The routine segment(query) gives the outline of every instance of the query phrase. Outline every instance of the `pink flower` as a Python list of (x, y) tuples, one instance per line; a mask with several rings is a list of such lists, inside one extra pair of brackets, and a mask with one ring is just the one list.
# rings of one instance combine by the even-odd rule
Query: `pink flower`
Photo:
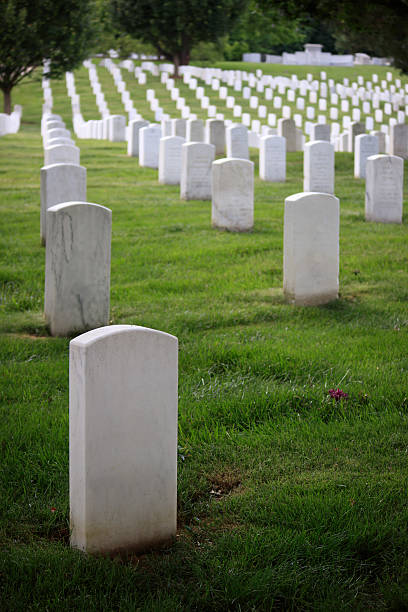
[(50, 509), (52, 513), (56, 512), (56, 508), (55, 507), (51, 507), (51, 509)]
[(329, 392), (330, 397), (338, 401), (341, 399), (346, 399), (348, 398), (348, 394), (340, 389), (339, 388), (337, 389), (330, 389)]

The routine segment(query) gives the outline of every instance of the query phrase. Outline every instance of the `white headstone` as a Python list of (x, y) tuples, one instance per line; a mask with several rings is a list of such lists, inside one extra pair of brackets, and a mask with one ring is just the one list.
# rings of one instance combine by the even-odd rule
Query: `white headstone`
[(396, 124), (391, 126), (390, 133), (389, 150), (390, 154), (398, 156), (408, 160), (408, 124)]
[(206, 121), (205, 132), (205, 141), (207, 144), (211, 144), (215, 146), (215, 154), (217, 155), (225, 153), (225, 126), (224, 121), (215, 119), (209, 119)]
[(403, 199), (403, 180), (404, 162), (402, 158), (398, 156), (388, 155), (375, 155), (367, 159), (366, 168), (366, 182), (365, 215), (366, 220), (385, 223), (402, 223)]
[(183, 138), (187, 137), (186, 136), (186, 120), (184, 119), (172, 119), (172, 136), (179, 136)]
[(375, 135), (361, 134), (355, 138), (354, 167), (354, 177), (363, 179), (366, 178), (366, 164), (368, 157), (379, 154), (379, 146), (378, 139)]
[(84, 202), (70, 202), (59, 204), (49, 208), (46, 214), (46, 259), (44, 313), (52, 335), (57, 336), (64, 336), (77, 332), (95, 328), (108, 323), (109, 319), (111, 221), (111, 211), (105, 207)]
[(286, 179), (286, 142), (285, 138), (275, 135), (262, 137), (260, 140), (259, 159), (259, 174), (261, 179), (265, 181), (278, 182), (284, 182)]
[(202, 143), (193, 142), (182, 145), (182, 164), (180, 186), (180, 197), (184, 200), (211, 200), (211, 166), (215, 156), (215, 146), (207, 143)]
[(122, 142), (126, 140), (126, 117), (121, 115), (111, 115), (109, 121), (109, 140), (112, 142)]
[(232, 158), (249, 159), (248, 136), (248, 129), (243, 125), (232, 125), (226, 129), (226, 154), (228, 158)]
[(204, 142), (204, 122), (200, 119), (191, 119), (187, 121), (186, 128), (186, 142)]
[(248, 160), (227, 158), (215, 161), (212, 166), (212, 226), (233, 231), (247, 231), (253, 228), (254, 210), (254, 163)]
[(330, 124), (315, 124), (312, 125), (310, 137), (312, 141), (321, 140), (330, 142), (331, 134)]
[(86, 168), (76, 164), (54, 164), (41, 168), (41, 197), (40, 228), (41, 242), (45, 245), (46, 237), (46, 211), (51, 207), (57, 204), (75, 201), (86, 201)]
[(286, 139), (286, 152), (293, 152), (297, 150), (296, 141), (296, 125), (293, 119), (286, 118), (282, 118), (278, 120), (278, 135)]
[(168, 541), (176, 535), (177, 469), (178, 342), (176, 337), (151, 329), (127, 325), (116, 325), (99, 328), (79, 336), (70, 342), (70, 370), (69, 445), (71, 546), (90, 553), (141, 552)]
[(355, 148), (355, 140), (356, 136), (360, 135), (365, 133), (365, 126), (363, 123), (355, 122), (351, 122), (349, 128), (349, 152), (354, 152)]
[(128, 143), (127, 152), (128, 156), (132, 156), (137, 157), (139, 154), (139, 133), (140, 129), (149, 125), (148, 121), (142, 120), (132, 120), (129, 124)]
[(170, 137), (161, 138), (160, 142), (159, 157), (159, 183), (174, 185), (180, 184), (181, 168), (181, 160), (182, 146), (185, 142), (185, 138), (178, 136), (168, 136)]
[(156, 124), (151, 124), (148, 126), (140, 129), (139, 134), (139, 165), (143, 167), (158, 168), (159, 160), (159, 148), (161, 136), (161, 127)]
[(44, 165), (47, 166), (59, 163), (75, 164), (79, 165), (80, 161), (80, 150), (77, 146), (71, 145), (64, 145), (54, 145), (50, 147), (46, 147), (44, 150)]
[(337, 299), (339, 286), (339, 201), (335, 196), (324, 193), (299, 193), (286, 198), (285, 202), (284, 223), (284, 247), (283, 284), (285, 297), (288, 301), (297, 305), (319, 305)]
[(330, 194), (334, 194), (334, 149), (333, 145), (326, 141), (312, 141), (304, 145), (304, 192), (318, 192)]

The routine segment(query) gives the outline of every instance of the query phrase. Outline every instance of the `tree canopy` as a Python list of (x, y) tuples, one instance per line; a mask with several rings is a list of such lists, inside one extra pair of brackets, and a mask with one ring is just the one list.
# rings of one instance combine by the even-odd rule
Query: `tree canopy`
[(221, 36), (226, 33), (247, 5), (247, 0), (112, 0), (112, 9), (115, 22), (127, 33), (155, 47), (158, 53), (170, 61), (174, 62), (176, 75), (178, 68), (181, 64), (188, 64), (192, 47), (202, 41), (215, 42)]
[(6, 113), (11, 113), (11, 91), (21, 80), (43, 64), (44, 59), (51, 60), (49, 76), (56, 77), (78, 65), (86, 57), (92, 41), (93, 26), (92, 21), (92, 5), (90, 0), (2, 0), (0, 14), (0, 88), (4, 95), (4, 109)]

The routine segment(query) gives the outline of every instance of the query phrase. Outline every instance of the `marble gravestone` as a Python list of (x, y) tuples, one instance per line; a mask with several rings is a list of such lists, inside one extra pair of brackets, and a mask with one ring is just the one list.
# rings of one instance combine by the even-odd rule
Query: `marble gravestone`
[(363, 179), (366, 178), (366, 164), (368, 157), (379, 154), (379, 145), (377, 136), (366, 134), (360, 134), (355, 139), (354, 166), (354, 177)]
[(228, 158), (215, 161), (212, 165), (212, 226), (231, 231), (248, 231), (253, 228), (254, 218), (254, 164), (250, 160)]
[(205, 127), (205, 141), (207, 144), (211, 144), (215, 146), (215, 155), (225, 155), (225, 125), (223, 120), (211, 119), (207, 119)]
[(243, 125), (232, 125), (226, 129), (226, 152), (227, 158), (232, 158), (249, 159), (248, 134), (247, 128)]
[(259, 175), (262, 180), (273, 182), (285, 182), (286, 178), (286, 142), (285, 138), (274, 135), (262, 137), (260, 140), (259, 159)]
[(160, 331), (131, 325), (113, 325), (95, 329), (79, 336), (70, 342), (69, 375), (69, 467), (71, 546), (89, 553), (113, 554), (131, 552), (142, 552), (168, 542), (176, 535), (177, 511), (178, 338)]
[(161, 135), (161, 126), (156, 124), (151, 124), (140, 129), (139, 134), (139, 165), (143, 167), (148, 167), (157, 169), (159, 164), (159, 150)]
[(318, 192), (334, 194), (334, 149), (333, 145), (326, 141), (315, 141), (304, 144), (304, 192)]
[(310, 137), (311, 141), (321, 140), (330, 142), (331, 130), (330, 124), (321, 124), (313, 124), (311, 128), (311, 132)]
[(44, 150), (44, 165), (47, 166), (59, 163), (77, 164), (78, 166), (80, 163), (80, 151), (79, 147), (72, 145), (65, 145), (54, 145), (50, 147), (46, 147)]
[(371, 221), (385, 223), (402, 223), (403, 201), (403, 183), (404, 161), (400, 156), (384, 155), (375, 155), (368, 158), (366, 164), (366, 183), (365, 206), (365, 215), (366, 221)]
[(168, 136), (170, 137), (161, 138), (159, 149), (159, 183), (164, 184), (175, 185), (180, 184), (181, 168), (181, 162), (182, 146), (185, 142), (185, 138), (178, 136)]
[(204, 142), (204, 122), (200, 119), (188, 119), (186, 125), (186, 142)]
[(182, 157), (180, 187), (180, 197), (184, 200), (211, 200), (212, 191), (211, 190), (211, 167), (215, 157), (215, 146), (207, 143), (188, 142), (182, 145)]
[(129, 124), (129, 130), (127, 150), (127, 156), (138, 157), (139, 153), (139, 133), (140, 129), (149, 125), (148, 121), (142, 120), (132, 120)]
[(172, 136), (176, 136), (184, 138), (186, 137), (186, 120), (184, 119), (176, 118), (178, 119), (173, 119), (171, 120), (172, 130)]
[(408, 124), (395, 124), (391, 126), (390, 131), (389, 148), (389, 154), (401, 157), (404, 159), (408, 159)]
[(284, 226), (283, 285), (285, 298), (291, 303), (304, 306), (325, 304), (338, 298), (339, 281), (339, 200), (335, 196), (324, 193), (299, 193), (285, 199)]
[(69, 202), (55, 205), (49, 208), (46, 214), (46, 259), (44, 313), (52, 336), (64, 336), (108, 324), (109, 318), (111, 224), (111, 211), (105, 207), (84, 202)]
[(40, 227), (41, 243), (45, 245), (46, 239), (46, 213), (49, 208), (60, 203), (76, 201), (86, 201), (86, 168), (75, 164), (55, 164), (41, 168), (41, 184), (40, 195), (41, 199), (40, 222)]
[(348, 134), (349, 134), (349, 142), (348, 151), (354, 153), (355, 149), (355, 139), (358, 135), (363, 134), (366, 132), (364, 123), (356, 122), (357, 121), (350, 123)]
[(296, 126), (294, 119), (284, 118), (278, 119), (278, 135), (286, 139), (286, 152), (295, 152), (297, 149)]
[(121, 115), (111, 115), (109, 119), (109, 140), (112, 142), (122, 142), (126, 140), (126, 117)]

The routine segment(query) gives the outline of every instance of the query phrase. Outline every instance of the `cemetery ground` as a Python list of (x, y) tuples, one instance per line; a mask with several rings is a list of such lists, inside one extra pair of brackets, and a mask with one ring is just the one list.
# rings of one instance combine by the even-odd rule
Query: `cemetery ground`
[[(336, 152), (335, 194), (340, 200), (340, 300), (321, 307), (294, 307), (284, 303), (282, 289), (283, 199), (303, 190), (303, 153), (287, 154), (287, 183), (265, 183), (258, 179), (258, 150), (250, 150), (255, 165), (255, 224), (253, 232), (238, 234), (211, 229), (211, 202), (179, 201), (179, 187), (158, 185), (156, 170), (140, 168), (136, 158), (126, 157), (126, 143), (80, 140), (81, 163), (88, 171), (88, 200), (112, 208), (111, 323), (144, 325), (179, 337), (179, 407), (178, 530), (176, 540), (158, 551), (111, 560), (87, 555), (69, 548), (68, 457), (68, 338), (50, 338), (43, 320), (44, 252), (39, 236), (40, 176), (43, 154), (40, 132), (41, 84), (22, 85), (15, 96), (25, 100), (21, 133), (0, 138), (1, 331), (0, 552), (1, 609), (6, 610), (338, 610), (347, 609), (400, 610), (408, 608), (408, 468), (408, 308), (408, 220), (406, 200), (402, 225), (367, 223), (364, 219), (364, 181), (353, 179), (353, 155)], [(54, 110), (70, 125), (69, 106), (55, 100)], [(341, 388), (349, 397), (338, 402), (329, 396), (329, 389)], [(52, 83), (53, 91), (66, 85)]]

